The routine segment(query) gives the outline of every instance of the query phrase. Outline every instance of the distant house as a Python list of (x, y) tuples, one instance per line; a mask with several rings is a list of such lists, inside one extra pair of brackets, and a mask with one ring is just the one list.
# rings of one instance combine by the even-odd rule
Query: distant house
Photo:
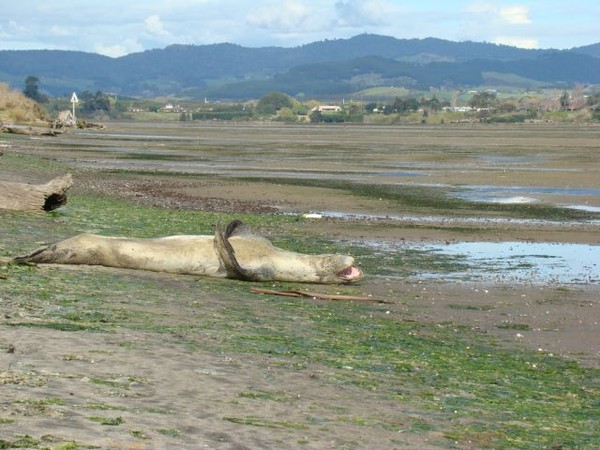
[(163, 112), (169, 112), (174, 113), (187, 112), (186, 108), (179, 105), (180, 104), (175, 105), (171, 103), (167, 103), (163, 108)]
[(342, 111), (342, 107), (335, 105), (320, 105), (315, 107), (310, 111), (329, 112), (340, 112)]
[(473, 108), (469, 106), (455, 106), (453, 107), (443, 107), (442, 110), (444, 111), (463, 112), (468, 112), (473, 111)]

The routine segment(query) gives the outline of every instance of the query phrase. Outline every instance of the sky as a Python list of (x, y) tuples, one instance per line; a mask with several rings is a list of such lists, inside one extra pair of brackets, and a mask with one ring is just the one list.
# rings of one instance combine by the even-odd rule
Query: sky
[(365, 33), (379, 34), (404, 39), (433, 37), (455, 41), (469, 41), (505, 44), (523, 48), (566, 49), (600, 42), (600, 2), (596, 0), (523, 0), (508, 1), (478, 0), (190, 0), (64, 0), (57, 1), (21, 0), (4, 2), (0, 16), (0, 50), (32, 50), (36, 49), (75, 50), (116, 57), (175, 44), (190, 44), (201, 45), (227, 42), (249, 47), (263, 47), (268, 46), (293, 47), (317, 41), (346, 38)]

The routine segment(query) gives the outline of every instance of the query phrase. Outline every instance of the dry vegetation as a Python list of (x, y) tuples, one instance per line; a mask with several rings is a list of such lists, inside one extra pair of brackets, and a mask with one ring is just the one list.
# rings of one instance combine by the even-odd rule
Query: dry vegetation
[(46, 113), (37, 103), (23, 95), (20, 91), (10, 89), (5, 83), (0, 83), (0, 123), (37, 123), (45, 120)]

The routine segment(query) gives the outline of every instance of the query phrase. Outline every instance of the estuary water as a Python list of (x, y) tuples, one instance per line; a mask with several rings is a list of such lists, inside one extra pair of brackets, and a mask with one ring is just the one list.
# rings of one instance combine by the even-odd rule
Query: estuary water
[(413, 275), (420, 279), (437, 279), (447, 281), (469, 281), (486, 282), (502, 284), (507, 283), (547, 284), (566, 285), (585, 285), (600, 284), (600, 245), (564, 243), (497, 242), (455, 242), (446, 244), (438, 243), (412, 243), (408, 242), (384, 243), (371, 241), (365, 245), (376, 248), (383, 253), (421, 252), (460, 262), (460, 264), (448, 264), (438, 271), (419, 272)]

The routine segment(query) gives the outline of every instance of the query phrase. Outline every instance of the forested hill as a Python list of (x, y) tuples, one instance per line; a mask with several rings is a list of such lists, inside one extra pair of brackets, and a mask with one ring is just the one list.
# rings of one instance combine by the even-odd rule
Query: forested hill
[(422, 39), (398, 39), (384, 36), (364, 34), (348, 39), (326, 40), (292, 48), (273, 47), (249, 48), (231, 44), (195, 45), (175, 45), (114, 58), (89, 53), (51, 50), (17, 51), (0, 51), (0, 80), (16, 88), (21, 88), (26, 77), (32, 75), (40, 79), (40, 89), (52, 95), (62, 95), (75, 91), (101, 91), (137, 96), (175, 95), (199, 97), (208, 96), (225, 99), (258, 98), (266, 92), (277, 90), (293, 95), (303, 94), (308, 96), (347, 93), (368, 87), (390, 85), (415, 89), (433, 87), (468, 88), (481, 85), (490, 74), (505, 84), (517, 79), (519, 83), (530, 83), (532, 87), (581, 84), (600, 84), (600, 43), (567, 51), (547, 50), (529, 50), (495, 44), (471, 42), (455, 42), (432, 38)]

